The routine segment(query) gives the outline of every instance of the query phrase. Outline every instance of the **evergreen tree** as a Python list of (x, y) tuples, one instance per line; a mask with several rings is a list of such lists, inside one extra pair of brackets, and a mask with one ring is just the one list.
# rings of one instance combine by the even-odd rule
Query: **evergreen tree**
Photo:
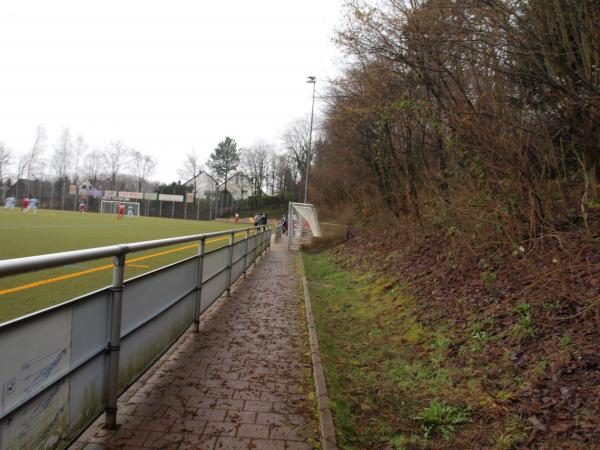
[(240, 156), (237, 148), (237, 144), (235, 140), (227, 136), (223, 141), (221, 141), (211, 154), (210, 159), (207, 164), (214, 173), (219, 181), (224, 181), (224, 192), (227, 192), (227, 181), (230, 173), (235, 171), (240, 161)]

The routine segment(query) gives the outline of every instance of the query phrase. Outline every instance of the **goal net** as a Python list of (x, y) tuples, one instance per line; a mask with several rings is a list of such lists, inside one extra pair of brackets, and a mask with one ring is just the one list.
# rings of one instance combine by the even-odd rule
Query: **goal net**
[(127, 215), (130, 209), (131, 209), (134, 216), (140, 216), (140, 204), (136, 202), (120, 201), (116, 201), (102, 200), (100, 207), (100, 213), (109, 214), (117, 214), (119, 204), (124, 204), (125, 208), (125, 215)]
[(314, 205), (305, 203), (295, 203), (291, 202), (289, 205), (288, 216), (288, 228), (289, 248), (292, 250), (298, 250), (304, 246), (310, 245), (313, 237), (321, 237), (321, 231)]

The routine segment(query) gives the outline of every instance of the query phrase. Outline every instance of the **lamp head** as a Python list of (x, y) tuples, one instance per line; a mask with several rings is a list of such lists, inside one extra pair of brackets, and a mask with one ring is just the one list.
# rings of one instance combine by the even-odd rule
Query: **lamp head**
[(308, 78), (306, 82), (309, 83), (316, 83), (316, 77), (314, 76), (309, 76), (306, 78)]

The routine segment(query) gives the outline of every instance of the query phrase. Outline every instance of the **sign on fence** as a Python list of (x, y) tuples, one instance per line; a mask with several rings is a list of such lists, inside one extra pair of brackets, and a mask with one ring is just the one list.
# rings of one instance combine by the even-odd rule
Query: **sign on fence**
[(119, 191), (118, 196), (123, 199), (143, 199), (144, 197), (143, 193), (139, 192), (138, 192)]
[(186, 202), (189, 203), (193, 203), (194, 201), (194, 193), (186, 193)]
[(70, 184), (69, 187), (69, 195), (75, 195), (77, 190), (77, 186), (74, 184)]
[(144, 199), (149, 200), (157, 200), (158, 198), (158, 194), (156, 193), (144, 193)]
[(117, 191), (107, 190), (104, 193), (104, 197), (107, 198), (116, 198), (117, 196)]
[(161, 194), (160, 193), (158, 199), (162, 201), (181, 202), (183, 202), (183, 195), (162, 194)]

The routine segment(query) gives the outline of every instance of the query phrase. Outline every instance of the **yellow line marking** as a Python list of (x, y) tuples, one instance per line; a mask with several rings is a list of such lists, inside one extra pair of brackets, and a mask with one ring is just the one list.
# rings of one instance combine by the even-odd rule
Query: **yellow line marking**
[[(29, 289), (82, 276), (92, 273), (113, 268), (113, 264), (108, 264), (97, 267), (73, 273), (55, 277), (30, 283), (2, 290), (0, 290), (0, 295), (4, 295)], [(156, 257), (174, 253), (193, 248), (197, 248), (197, 244), (192, 244), (163, 251), (131, 259), (126, 261), (126, 265), (130, 265), (132, 263), (145, 260)], [(225, 237), (211, 239), (206, 241), (206, 244), (217, 242), (222, 240), (229, 239), (226, 235)], [(132, 265), (132, 267), (141, 267), (137, 265)]]
[(149, 268), (151, 267), (147, 265), (131, 264), (127, 264), (131, 267), (136, 268)]

